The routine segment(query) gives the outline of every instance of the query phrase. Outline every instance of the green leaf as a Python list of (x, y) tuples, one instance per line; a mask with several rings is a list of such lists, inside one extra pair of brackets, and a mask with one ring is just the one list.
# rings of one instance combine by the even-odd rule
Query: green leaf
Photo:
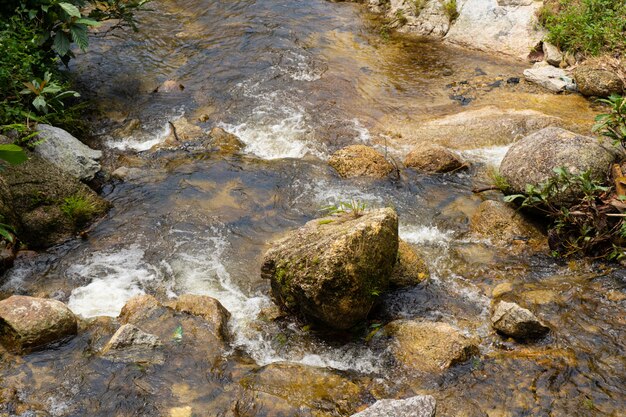
[(75, 5), (68, 3), (61, 2), (63, 3), (59, 3), (59, 5), (69, 16), (74, 17), (80, 18), (81, 14), (79, 10)]
[(27, 156), (23, 149), (19, 146), (14, 144), (0, 144), (0, 159), (5, 161), (13, 165), (19, 164), (27, 160)]
[(78, 24), (70, 26), (70, 31), (73, 40), (81, 50), (85, 51), (88, 46), (89, 42), (87, 32), (87, 27), (83, 25)]
[(65, 33), (60, 31), (55, 34), (53, 45), (53, 50), (58, 53), (60, 57), (66, 56), (70, 49), (70, 43), (69, 39)]
[(0, 236), (10, 243), (13, 243), (14, 239), (12, 234), (6, 227), (6, 225), (0, 224)]
[(76, 24), (82, 24), (88, 26), (96, 27), (101, 25), (101, 22), (99, 22), (95, 20), (87, 18), (80, 18), (75, 21)]
[(46, 113), (47, 113), (47, 104), (45, 98), (42, 96), (37, 96), (33, 101), (32, 103), (35, 108), (36, 109), (41, 112)]
[(520, 198), (525, 199), (526, 197), (525, 195), (521, 194), (516, 194), (512, 195), (508, 195), (503, 197), (503, 201), (507, 202), (508, 203), (512, 202)]
[(179, 325), (175, 330), (173, 336), (173, 340), (177, 342), (181, 342), (183, 338), (183, 329), (181, 325)]

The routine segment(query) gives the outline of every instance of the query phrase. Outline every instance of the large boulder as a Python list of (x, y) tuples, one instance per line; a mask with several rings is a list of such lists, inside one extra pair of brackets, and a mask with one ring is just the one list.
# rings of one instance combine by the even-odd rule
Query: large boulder
[(405, 399), (395, 400), (389, 399), (379, 400), (367, 409), (350, 417), (434, 417), (436, 409), (436, 402), (435, 398), (429, 395), (419, 395)]
[(625, 85), (623, 81), (616, 70), (608, 66), (604, 66), (592, 63), (584, 63), (580, 65), (573, 71), (573, 75), (578, 87), (579, 92), (585, 96), (606, 97), (612, 94), (623, 94)]
[(66, 305), (59, 301), (50, 299), (14, 295), (0, 302), (0, 343), (8, 350), (14, 352), (26, 352), (44, 347), (48, 344), (61, 341), (76, 334), (78, 329), (76, 317)]
[(301, 228), (274, 243), (265, 255), (262, 267), (262, 277), (271, 281), (272, 296), (276, 303), (286, 311), (299, 314), (334, 328), (347, 329), (365, 319), (378, 295), (386, 290), (396, 259), (398, 247), (398, 220), (396, 212), (391, 207), (367, 212), (357, 217), (350, 213), (311, 221)]
[(397, 261), (392, 274), (390, 277), (390, 286), (399, 287), (414, 286), (429, 278), (430, 275), (428, 267), (422, 257), (414, 250), (412, 246), (403, 240), (399, 240)]
[(162, 304), (155, 298), (149, 295), (142, 295), (130, 299), (123, 308), (118, 318), (119, 322), (123, 324), (131, 324), (163, 341), (172, 340), (183, 344), (188, 349), (193, 349), (197, 352), (201, 352), (211, 361), (218, 359), (226, 348), (229, 340), (225, 331), (230, 314), (221, 305), (218, 301), (207, 296), (182, 296), (177, 300), (166, 305)]
[(488, 200), (481, 203), (477, 210), (471, 218), (470, 223), (470, 228), (475, 235), (488, 238), (495, 244), (510, 244), (516, 241), (523, 241), (527, 242), (532, 246), (538, 246), (546, 241), (545, 237), (539, 228), (528, 220), (514, 208), (504, 202)]
[(539, 321), (535, 315), (528, 310), (521, 307), (515, 303), (509, 302), (501, 301), (496, 305), (491, 318), (491, 322), (494, 329), (503, 334), (520, 340), (537, 338), (542, 336), (549, 332), (549, 328)]
[(371, 147), (363, 145), (352, 145), (339, 150), (333, 154), (329, 160), (329, 164), (338, 172), (340, 176), (345, 178), (354, 177), (386, 178), (394, 169), (393, 165), (387, 161), (383, 155)]
[[(508, 183), (511, 194), (524, 193), (528, 184), (537, 186), (556, 176), (554, 169), (564, 167), (570, 174), (580, 174), (588, 170), (592, 179), (605, 180), (611, 164), (617, 159), (619, 155), (616, 149), (609, 143), (596, 138), (579, 135), (561, 128), (551, 127), (539, 131), (524, 138), (511, 146), (501, 163), (499, 171), (502, 176)], [(574, 202), (580, 195), (580, 190), (572, 187), (555, 194), (551, 199), (550, 203), (558, 206)]]
[(73, 236), (91, 221), (105, 213), (108, 208), (109, 204), (76, 178), (58, 168), (37, 155), (30, 153), (28, 161), (21, 164), (9, 167), (0, 173), (0, 176), (8, 186), (11, 193), (15, 219), (15, 224), (20, 240), (26, 243), (33, 248), (47, 247), (65, 240)]
[(445, 11), (443, 3), (438, 0), (426, 0), (422, 1), (404, 0), (369, 0), (368, 4), (371, 9), (377, 12), (384, 12), (390, 21), (396, 23), (397, 31), (441, 38), (448, 32), (451, 22)]
[(151, 363), (162, 363), (164, 360), (163, 354), (156, 349), (163, 344), (157, 336), (147, 333), (132, 324), (123, 324), (115, 333), (103, 348), (102, 355), (108, 359), (118, 362)]
[(533, 47), (538, 44), (543, 36), (542, 32), (538, 29), (536, 13), (543, 3), (531, 0), (457, 0), (457, 10), (459, 14), (445, 37), (445, 41), (469, 48), (502, 53), (518, 57), (525, 58)]
[(465, 336), (458, 330), (446, 323), (440, 322), (430, 322), (407, 320), (397, 320), (388, 324), (379, 332), (375, 336), (374, 340), (379, 341), (384, 340), (390, 342), (390, 351), (397, 362), (408, 369), (420, 372), (438, 374), (457, 364), (463, 363), (479, 352), (476, 340)]
[(328, 369), (287, 362), (280, 362), (268, 365), (256, 370), (242, 380), (242, 383), (257, 392), (264, 393), (288, 402), (297, 409), (307, 408), (314, 410), (321, 415), (351, 415), (359, 405), (363, 403), (364, 392), (361, 388), (343, 376)]
[(523, 73), (527, 81), (537, 84), (553, 92), (576, 91), (576, 85), (574, 81), (563, 69), (555, 67), (545, 62), (537, 62), (532, 68), (526, 69)]
[(442, 146), (434, 144), (422, 144), (412, 149), (406, 157), (404, 163), (406, 167), (412, 168), (418, 171), (429, 173), (445, 173), (458, 170), (464, 167), (464, 163), (456, 153)]
[(87, 181), (93, 179), (95, 174), (102, 169), (98, 160), (103, 156), (101, 151), (92, 149), (81, 142), (65, 130), (45, 124), (39, 124), (35, 129), (39, 133), (37, 137), (38, 144), (34, 148), (33, 152), (65, 172), (80, 180)]

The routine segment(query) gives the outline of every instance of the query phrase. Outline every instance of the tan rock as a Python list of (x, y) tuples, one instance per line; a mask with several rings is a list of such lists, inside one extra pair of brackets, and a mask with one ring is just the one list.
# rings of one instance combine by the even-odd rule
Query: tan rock
[(424, 144), (416, 147), (405, 157), (404, 165), (415, 170), (430, 173), (444, 173), (454, 171), (464, 167), (464, 163), (458, 155), (450, 150), (442, 146), (434, 144)]
[(14, 295), (0, 302), (0, 343), (8, 350), (14, 352), (26, 352), (43, 347), (51, 343), (61, 341), (76, 334), (78, 327), (76, 318), (66, 305), (59, 301), (50, 299)]
[(198, 126), (192, 123), (185, 117), (182, 117), (170, 124), (170, 133), (162, 143), (156, 146), (161, 147), (179, 146), (187, 142), (201, 140), (207, 136), (203, 130)]
[(515, 303), (500, 301), (495, 307), (491, 319), (492, 327), (499, 332), (505, 335), (518, 339), (528, 339), (540, 337), (549, 332), (549, 328), (539, 321), (535, 315), (528, 310), (521, 307)]
[(123, 324), (115, 333), (103, 348), (102, 355), (108, 359), (119, 362), (152, 363), (163, 363), (164, 359), (163, 354), (155, 350), (162, 344), (157, 336), (147, 333), (132, 324)]
[(405, 367), (416, 371), (430, 373), (440, 373), (455, 365), (467, 361), (470, 357), (479, 354), (477, 341), (463, 335), (449, 324), (438, 322), (427, 322), (407, 320), (396, 320), (386, 325), (380, 333), (391, 339), (391, 351), (395, 359)]
[(513, 289), (513, 285), (510, 283), (501, 283), (496, 286), (492, 291), (492, 298), (498, 298), (507, 293), (511, 292)]
[(169, 417), (192, 417), (193, 415), (193, 410), (191, 406), (185, 406), (183, 407), (179, 407), (171, 408), (170, 410)]
[(580, 93), (586, 96), (607, 97), (612, 94), (623, 94), (625, 85), (623, 80), (616, 69), (607, 65), (602, 65), (598, 62), (584, 62), (575, 68), (573, 75)]
[(344, 178), (359, 177), (386, 178), (394, 169), (393, 165), (386, 160), (384, 156), (374, 149), (364, 145), (352, 145), (339, 150), (334, 153), (329, 160), (329, 164)]
[(400, 287), (416, 285), (429, 278), (429, 271), (425, 262), (415, 251), (412, 246), (403, 240), (399, 240), (397, 261), (390, 279), (390, 285)]
[(222, 305), (219, 301), (211, 297), (202, 295), (184, 294), (169, 304), (174, 310), (202, 317), (211, 324), (221, 337), (226, 338), (228, 337), (227, 323), (231, 315)]
[(242, 384), (260, 392), (281, 398), (298, 407), (305, 407), (325, 412), (329, 415), (350, 415), (355, 411), (357, 406), (363, 403), (362, 398), (364, 394), (363, 390), (346, 378), (328, 369), (287, 362), (270, 364), (255, 371), (243, 380)]
[(211, 139), (211, 146), (216, 149), (221, 153), (225, 153), (230, 154), (239, 152), (245, 148), (246, 144), (240, 140), (237, 136), (224, 130), (223, 128), (215, 127), (210, 131), (209, 136)]

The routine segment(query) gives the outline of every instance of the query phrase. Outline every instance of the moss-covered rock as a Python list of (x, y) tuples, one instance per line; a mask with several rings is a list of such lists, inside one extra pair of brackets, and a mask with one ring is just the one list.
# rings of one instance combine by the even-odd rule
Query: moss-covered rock
[(607, 97), (612, 94), (623, 94), (625, 86), (624, 82), (620, 76), (617, 69), (596, 61), (590, 61), (579, 65), (574, 71), (573, 75), (580, 93), (586, 96)]
[(398, 251), (398, 219), (394, 209), (386, 208), (367, 212), (358, 218), (350, 214), (314, 220), (275, 243), (265, 255), (262, 267), (262, 277), (271, 281), (272, 296), (276, 303), (286, 311), (298, 314), (333, 328), (347, 329), (365, 319), (378, 295), (387, 289)]
[(110, 205), (83, 183), (36, 155), (30, 153), (28, 161), (18, 165), (7, 167), (4, 171), (0, 172), (0, 176), (10, 191), (10, 203), (3, 202), (4, 205), (8, 204), (13, 209), (12, 220), (20, 239), (33, 248), (42, 248), (50, 246), (69, 238), (107, 210)]

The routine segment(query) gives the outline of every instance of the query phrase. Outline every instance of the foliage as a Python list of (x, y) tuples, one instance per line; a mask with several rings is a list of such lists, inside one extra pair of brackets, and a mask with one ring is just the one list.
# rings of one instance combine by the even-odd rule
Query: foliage
[[(589, 172), (578, 174), (571, 174), (563, 167), (554, 169), (555, 176), (538, 186), (527, 184), (525, 194), (508, 195), (504, 201), (521, 203), (521, 208), (528, 208), (546, 214), (551, 221), (548, 235), (550, 247), (555, 255), (568, 256), (584, 255), (603, 259), (622, 259), (626, 250), (626, 221), (620, 210), (626, 209), (626, 205), (612, 194), (612, 187), (605, 186), (599, 181), (592, 178)], [(575, 190), (583, 196), (577, 202), (568, 206), (557, 206), (553, 203), (554, 197), (569, 190)]]
[(624, 52), (626, 48), (624, 40), (626, 36), (626, 2), (617, 0), (547, 0), (538, 15), (539, 21), (548, 31), (547, 40), (564, 50), (592, 55), (598, 55), (605, 52)]
[[(9, 225), (4, 223), (0, 223), (0, 240), (4, 240), (10, 243), (14, 243), (16, 233), (12, 226)], [(3, 216), (0, 215), (0, 221), (4, 220)]]
[(510, 189), (510, 185), (504, 176), (501, 175), (497, 168), (493, 167), (488, 170), (487, 175), (492, 181), (494, 186), (501, 191), (505, 193)]
[(98, 210), (96, 203), (90, 195), (84, 196), (79, 194), (65, 198), (60, 207), (64, 214), (68, 216), (72, 220), (79, 226), (88, 222)]
[(621, 145), (622, 147), (626, 147), (626, 98), (618, 95), (612, 95), (607, 99), (600, 99), (599, 101), (609, 105), (611, 108), (610, 113), (600, 114), (595, 118), (596, 123), (593, 128), (593, 131), (613, 140), (615, 145)]
[(367, 204), (366, 203), (356, 199), (352, 199), (348, 201), (339, 201), (338, 203), (327, 206), (322, 208), (322, 211), (325, 211), (328, 215), (348, 213), (357, 218), (363, 215), (367, 208)]
[(458, 10), (457, 1), (455, 0), (445, 0), (443, 4), (444, 11), (448, 18), (450, 22), (454, 21), (458, 18), (459, 14)]
[[(3, 52), (0, 57), (0, 125), (31, 121), (46, 122), (66, 127), (75, 121), (76, 109), (66, 107), (67, 99), (77, 98), (77, 93), (69, 90), (69, 86), (59, 68), (60, 63), (67, 64), (74, 55), (71, 48), (73, 44), (84, 51), (89, 45), (88, 28), (97, 26), (103, 21), (113, 19), (117, 22), (111, 28), (126, 26), (137, 29), (134, 12), (143, 6), (149, 0), (4, 0), (0, 9), (0, 46)], [(89, 10), (86, 15), (80, 10)]]

